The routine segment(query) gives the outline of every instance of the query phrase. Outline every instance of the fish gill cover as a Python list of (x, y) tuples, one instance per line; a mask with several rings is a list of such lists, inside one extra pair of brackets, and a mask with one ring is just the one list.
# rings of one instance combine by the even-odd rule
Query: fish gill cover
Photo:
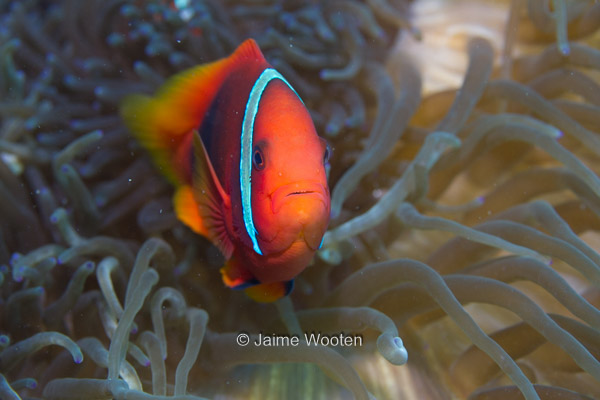
[[(600, 4), (596, 1), (508, 1), (461, 9), (467, 2), (377, 0), (297, 1), (224, 1), (27, 0), (0, 2), (0, 399), (245, 399), (249, 398), (512, 399), (600, 399), (600, 257), (597, 231), (600, 227), (600, 97)], [(270, 63), (286, 77), (304, 99), (319, 131), (331, 144), (332, 223), (315, 263), (299, 276), (293, 294), (275, 306), (259, 304), (223, 287), (218, 270), (223, 261), (217, 250), (176, 221), (171, 204), (172, 190), (125, 129), (117, 113), (120, 100), (129, 93), (151, 93), (178, 70), (224, 57), (247, 37), (255, 37)], [(499, 34), (461, 22), (476, 7), (482, 20), (497, 12), (506, 17)], [(336, 337), (361, 339), (349, 346), (315, 346), (303, 339), (314, 332), (334, 342)], [(461, 77), (460, 87), (431, 92), (430, 70), (440, 77)], [(242, 336), (253, 342), (262, 338), (302, 338), (297, 345), (259, 346), (238, 342)], [(454, 71), (466, 55), (465, 74)], [(404, 363), (402, 338), (410, 358)]]

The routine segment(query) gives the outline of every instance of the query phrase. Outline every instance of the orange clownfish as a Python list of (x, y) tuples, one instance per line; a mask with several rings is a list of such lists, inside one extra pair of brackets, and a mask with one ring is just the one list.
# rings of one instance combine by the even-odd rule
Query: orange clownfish
[(330, 196), (325, 169), (330, 151), (324, 139), (318, 136), (309, 113), (301, 99), (285, 78), (268, 64), (255, 41), (248, 38), (228, 57), (181, 72), (169, 79), (153, 97), (129, 95), (122, 104), (121, 113), (130, 131), (149, 152), (158, 168), (176, 187), (173, 201), (177, 217), (195, 232), (208, 238), (221, 250), (227, 261), (221, 272), (224, 283), (234, 289), (243, 289), (255, 301), (270, 302), (288, 294), (293, 286), (293, 280), (308, 264), (320, 246), (329, 221), (330, 209)]

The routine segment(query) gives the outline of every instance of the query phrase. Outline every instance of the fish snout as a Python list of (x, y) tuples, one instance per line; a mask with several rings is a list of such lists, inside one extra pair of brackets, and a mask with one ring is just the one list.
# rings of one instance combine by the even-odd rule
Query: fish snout
[(329, 220), (330, 206), (330, 199), (327, 187), (317, 182), (308, 182), (302, 181), (282, 186), (275, 191), (271, 196), (272, 204), (272, 211), (277, 217), (279, 221), (284, 224), (290, 229), (290, 233), (294, 232), (297, 236), (296, 240), (304, 240), (310, 249), (314, 250), (318, 249), (323, 235), (326, 231)]

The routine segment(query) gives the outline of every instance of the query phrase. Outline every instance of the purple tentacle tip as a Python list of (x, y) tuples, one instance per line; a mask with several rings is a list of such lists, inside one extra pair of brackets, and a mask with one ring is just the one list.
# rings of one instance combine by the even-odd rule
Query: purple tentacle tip
[(12, 265), (19, 260), (22, 256), (20, 253), (14, 252), (10, 259), (10, 264)]
[(399, 337), (395, 337), (393, 341), (395, 345), (399, 348), (403, 348), (403, 342), (401, 338)]

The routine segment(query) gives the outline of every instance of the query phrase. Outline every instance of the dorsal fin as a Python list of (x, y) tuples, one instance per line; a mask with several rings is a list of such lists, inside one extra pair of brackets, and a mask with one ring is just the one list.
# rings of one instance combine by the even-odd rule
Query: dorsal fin
[(264, 56), (261, 51), (258, 45), (254, 39), (247, 39), (240, 45), (232, 55), (241, 59), (251, 59), (255, 60), (264, 61)]
[[(172, 131), (187, 132), (198, 127), (222, 84), (233, 68), (241, 62), (251, 60), (265, 60), (256, 42), (252, 39), (247, 39), (229, 56), (220, 60), (195, 67), (182, 72), (169, 79), (156, 94), (155, 98), (165, 101), (167, 107), (163, 111)], [(172, 121), (175, 115), (181, 117), (181, 121)]]
[(149, 151), (157, 165), (174, 185), (189, 184), (189, 171), (182, 171), (178, 164), (179, 156), (186, 153), (192, 142), (189, 138), (190, 133), (200, 125), (219, 89), (227, 77), (237, 65), (253, 60), (260, 61), (265, 60), (254, 39), (249, 39), (244, 42), (228, 57), (209, 63), (194, 67), (179, 73), (168, 79), (153, 97), (134, 95), (126, 97), (121, 107), (121, 113), (129, 129), (143, 146)]

